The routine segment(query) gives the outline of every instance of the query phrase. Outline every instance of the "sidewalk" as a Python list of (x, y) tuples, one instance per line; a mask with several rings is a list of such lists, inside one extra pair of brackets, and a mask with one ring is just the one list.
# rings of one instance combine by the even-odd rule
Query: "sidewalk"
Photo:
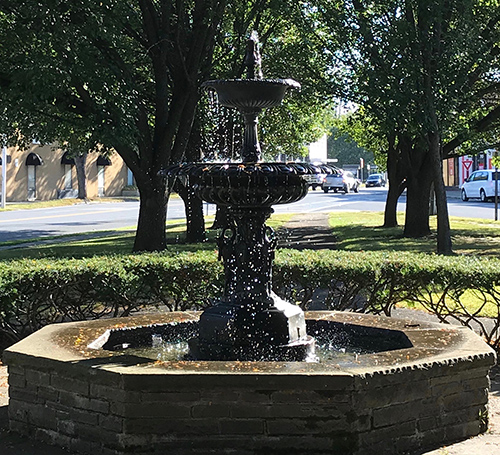
[[(489, 428), (486, 433), (470, 439), (450, 445), (429, 451), (418, 451), (411, 455), (500, 455), (500, 368), (498, 364), (491, 372), (491, 389), (489, 395)], [(330, 248), (335, 241), (328, 225), (328, 213), (316, 213), (307, 216), (299, 215), (292, 218), (286, 226), (286, 230), (280, 236), (279, 243), (289, 248)], [(8, 403), (7, 368), (0, 363), (0, 455), (67, 455), (68, 451), (35, 441), (8, 431), (8, 417), (7, 413)], [(414, 310), (405, 310), (398, 313), (398, 317), (408, 317), (414, 320), (421, 318), (427, 319), (433, 316), (423, 312)]]

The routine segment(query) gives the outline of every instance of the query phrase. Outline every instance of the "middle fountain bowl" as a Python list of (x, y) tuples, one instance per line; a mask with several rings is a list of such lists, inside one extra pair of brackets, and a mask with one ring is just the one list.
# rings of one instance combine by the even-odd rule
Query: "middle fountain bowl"
[(168, 177), (178, 177), (184, 185), (192, 188), (198, 197), (205, 201), (227, 207), (259, 207), (290, 203), (298, 201), (305, 197), (308, 191), (308, 184), (304, 177), (305, 175), (321, 173), (320, 169), (313, 165), (305, 163), (284, 163), (280, 162), (268, 163), (245, 163), (187, 163), (171, 168), (167, 172)]

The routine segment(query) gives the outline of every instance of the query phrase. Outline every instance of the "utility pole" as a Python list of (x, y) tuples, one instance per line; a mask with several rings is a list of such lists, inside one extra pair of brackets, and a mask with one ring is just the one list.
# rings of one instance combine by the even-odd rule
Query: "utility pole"
[(1, 194), (1, 203), (0, 207), (4, 210), (6, 203), (6, 182), (7, 156), (7, 149), (5, 145), (3, 145), (2, 148), (2, 160), (1, 173), (2, 177)]
[(495, 171), (494, 175), (495, 181), (495, 216), (494, 218), (496, 222), (498, 219), (498, 169), (495, 165)]
[(498, 219), (498, 151), (495, 150), (493, 153), (493, 164), (495, 167), (494, 180), (495, 178), (495, 195), (494, 199), (495, 205), (495, 209), (494, 220), (497, 221)]

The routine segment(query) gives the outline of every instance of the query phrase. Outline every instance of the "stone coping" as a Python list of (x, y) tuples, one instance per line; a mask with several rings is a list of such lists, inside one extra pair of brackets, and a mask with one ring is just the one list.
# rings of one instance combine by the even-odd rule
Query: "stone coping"
[(306, 319), (333, 321), (337, 323), (403, 331), (414, 347), (370, 354), (359, 355), (356, 362), (338, 362), (316, 363), (297, 362), (177, 361), (162, 362), (117, 352), (91, 349), (87, 346), (109, 329), (192, 321), (199, 319), (200, 312), (181, 312), (145, 314), (126, 318), (106, 319), (55, 324), (47, 326), (11, 347), (4, 352), (4, 362), (18, 364), (24, 356), (29, 357), (30, 364), (50, 367), (51, 361), (67, 363), (78, 374), (77, 366), (127, 375), (180, 375), (189, 376), (202, 374), (219, 375), (255, 376), (268, 375), (309, 375), (313, 376), (330, 375), (347, 376), (384, 375), (408, 369), (429, 368), (435, 365), (451, 365), (474, 360), (484, 365), (495, 365), (495, 352), (477, 335), (468, 328), (355, 313), (321, 311), (317, 312), (306, 312)]

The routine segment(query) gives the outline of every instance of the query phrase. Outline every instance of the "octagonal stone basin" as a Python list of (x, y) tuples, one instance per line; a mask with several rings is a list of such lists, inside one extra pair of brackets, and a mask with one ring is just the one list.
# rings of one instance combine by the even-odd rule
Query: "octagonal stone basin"
[(288, 362), (258, 362), (156, 361), (122, 351), (95, 349), (97, 340), (109, 339), (109, 328), (133, 332), (138, 327), (196, 324), (200, 313), (182, 312), (50, 325), (6, 350), (4, 358), (9, 370), (9, 414), (11, 430), (83, 453), (96, 454), (233, 453), (244, 454), (371, 454), (375, 453), (396, 454), (436, 446), (478, 434), (487, 429), (488, 372), (495, 362), (495, 353), (478, 336), (466, 328), (350, 313), (328, 312), (307, 312), (306, 317), (309, 327), (330, 331), (352, 345), (360, 344), (360, 337), (392, 341), (378, 352), (322, 363)]

